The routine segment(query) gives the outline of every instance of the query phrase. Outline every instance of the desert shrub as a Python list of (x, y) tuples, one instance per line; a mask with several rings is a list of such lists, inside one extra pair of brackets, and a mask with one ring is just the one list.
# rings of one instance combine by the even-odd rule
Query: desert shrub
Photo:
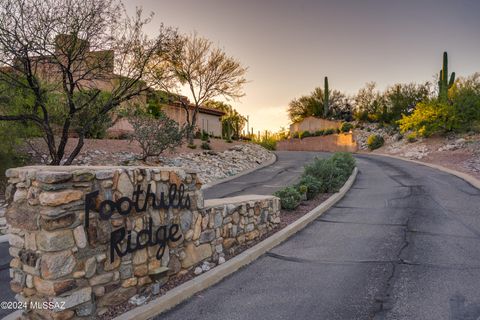
[(346, 122), (342, 123), (340, 130), (341, 132), (346, 133), (350, 131), (352, 128), (353, 130), (353, 124), (349, 122)]
[(292, 134), (292, 138), (295, 139), (300, 137), (300, 133), (299, 132), (295, 132)]
[(173, 149), (181, 144), (186, 130), (180, 128), (177, 122), (167, 117), (161, 110), (158, 119), (148, 115), (139, 115), (130, 117), (129, 121), (135, 129), (131, 139), (137, 141), (142, 149), (142, 154), (141, 159), (144, 160), (151, 156), (157, 156), (168, 149)]
[(351, 154), (347, 152), (337, 152), (330, 158), (334, 163), (336, 167), (340, 168), (343, 174), (345, 181), (346, 181), (351, 174), (354, 169), (356, 164), (355, 160)]
[(280, 198), (281, 207), (286, 210), (294, 210), (299, 204), (301, 200), (301, 195), (298, 190), (294, 187), (293, 186), (289, 186), (285, 188), (278, 191), (274, 193), (274, 195)]
[(208, 133), (204, 130), (202, 130), (201, 133), (200, 137), (202, 141), (204, 141), (208, 142), (210, 137)]
[(315, 177), (311, 175), (303, 175), (299, 183), (300, 186), (306, 186), (307, 190), (306, 191), (307, 199), (311, 199), (313, 198), (320, 193), (324, 192), (323, 187), (323, 185), (321, 181)]
[(374, 135), (370, 135), (367, 140), (367, 145), (370, 150), (374, 150), (379, 148), (384, 145), (384, 140), (382, 136), (381, 135), (373, 134)]
[(313, 134), (308, 131), (304, 131), (301, 136), (302, 140), (304, 138), (313, 136)]
[(5, 171), (10, 168), (19, 167), (28, 164), (29, 160), (29, 155), (22, 151), (22, 145), (26, 138), (27, 139), (35, 136), (37, 132), (34, 127), (28, 124), (5, 122), (0, 122), (0, 194), (4, 194), (8, 179), (5, 176)]
[(320, 192), (337, 192), (342, 186), (345, 182), (348, 175), (346, 173), (342, 168), (337, 165), (339, 164), (330, 158), (328, 159), (316, 159), (313, 163), (306, 166), (305, 167), (304, 175), (309, 175), (317, 179), (321, 183), (321, 187)]
[(407, 141), (410, 143), (416, 142), (417, 141), (417, 137), (415, 133), (411, 133), (407, 135)]
[(112, 119), (110, 114), (104, 114), (99, 116), (97, 120), (93, 122), (89, 129), (85, 132), (85, 136), (86, 138), (97, 139), (102, 139), (106, 137), (107, 129), (111, 127), (112, 125)]
[(455, 129), (460, 129), (463, 131), (478, 131), (480, 120), (480, 73), (476, 73), (468, 78), (461, 78), (456, 82), (454, 87), (449, 91), (449, 96), (454, 109), (459, 126)]
[(316, 131), (315, 131), (314, 135), (317, 136), (323, 136), (324, 134), (324, 130), (318, 130)]
[(400, 120), (398, 121), (401, 132), (405, 132), (411, 130), (419, 136), (427, 137), (433, 134), (451, 131), (458, 127), (458, 125), (454, 107), (449, 102), (443, 102), (437, 99), (434, 99), (419, 103), (413, 113), (409, 116), (405, 116)]
[(328, 128), (330, 129), (325, 129), (324, 131), (324, 135), (330, 135), (335, 133), (336, 131), (336, 129), (332, 128)]
[(207, 142), (203, 142), (201, 145), (201, 149), (206, 150), (211, 150), (211, 147), (209, 143)]
[(197, 147), (197, 145), (193, 144), (188, 144), (187, 147), (191, 149), (196, 149)]

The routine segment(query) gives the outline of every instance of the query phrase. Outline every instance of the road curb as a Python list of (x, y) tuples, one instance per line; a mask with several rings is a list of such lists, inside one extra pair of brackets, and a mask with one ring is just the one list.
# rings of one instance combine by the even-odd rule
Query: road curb
[(478, 189), (480, 189), (480, 180), (466, 173), (447, 168), (443, 166), (435, 164), (405, 158), (397, 156), (384, 154), (371, 154), (363, 153), (369, 155), (370, 155), (387, 157), (414, 163), (417, 164), (422, 165), (436, 169), (456, 176), (467, 182)]
[(240, 173), (236, 175), (230, 176), (223, 179), (221, 179), (211, 183), (202, 185), (201, 189), (204, 190), (212, 187), (219, 184), (224, 183), (237, 178), (253, 172), (273, 164), (277, 161), (277, 157), (275, 153), (272, 153), (272, 157), (268, 160), (260, 165), (260, 166), (256, 167), (243, 171)]
[(358, 172), (356, 167), (342, 188), (336, 193), (331, 196), (324, 202), (293, 223), (252, 247), (222, 264), (205, 273), (198, 276), (171, 290), (164, 295), (144, 305), (135, 308), (113, 319), (116, 320), (131, 320), (148, 319), (160, 314), (174, 307), (199, 292), (202, 291), (215, 284), (244, 266), (250, 263), (288, 238), (304, 228), (311, 222), (321, 215), (336, 203), (349, 191), (355, 180)]

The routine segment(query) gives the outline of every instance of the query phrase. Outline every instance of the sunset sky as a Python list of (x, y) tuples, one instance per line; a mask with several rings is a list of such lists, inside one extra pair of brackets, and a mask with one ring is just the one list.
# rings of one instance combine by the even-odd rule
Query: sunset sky
[(210, 40), (250, 68), (247, 75), (249, 82), (245, 89), (246, 96), (231, 104), (241, 113), (250, 116), (250, 125), (256, 130), (276, 130), (289, 124), (286, 108), (291, 99), (310, 92), (317, 86), (323, 86), (323, 77), (328, 75), (331, 89), (337, 89), (352, 95), (367, 82), (375, 81), (380, 88), (399, 82), (422, 82), (432, 80), (441, 67), (442, 51), (449, 52), (450, 70), (461, 76), (469, 75), (480, 70), (480, 0), (403, 0), (399, 1), (377, 0), (337, 0), (333, 1), (305, 0), (221, 0), (125, 0), (126, 8), (133, 13), (135, 6), (142, 6), (145, 12), (155, 11), (154, 21), (147, 31), (154, 31), (161, 22), (176, 27), (183, 33), (197, 32)]

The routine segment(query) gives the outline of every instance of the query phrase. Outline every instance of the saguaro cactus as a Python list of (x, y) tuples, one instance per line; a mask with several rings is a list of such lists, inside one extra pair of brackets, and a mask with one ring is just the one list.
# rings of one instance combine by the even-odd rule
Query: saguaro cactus
[(438, 84), (439, 88), (439, 98), (441, 99), (445, 99), (445, 101), (448, 97), (448, 90), (453, 86), (455, 79), (455, 72), (451, 72), (450, 79), (448, 79), (448, 57), (447, 52), (443, 52), (443, 65), (441, 70), (440, 71)]
[(328, 116), (329, 110), (329, 90), (328, 81), (328, 77), (325, 77), (324, 80), (324, 116), (325, 118)]

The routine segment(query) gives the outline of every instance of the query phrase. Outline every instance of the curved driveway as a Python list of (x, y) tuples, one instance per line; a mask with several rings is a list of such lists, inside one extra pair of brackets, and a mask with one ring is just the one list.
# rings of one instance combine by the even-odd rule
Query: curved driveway
[(295, 183), (303, 172), (304, 165), (313, 161), (315, 157), (326, 157), (330, 154), (323, 152), (304, 152), (276, 151), (277, 161), (273, 164), (232, 180), (219, 184), (205, 190), (204, 193), (205, 198), (222, 198), (250, 194), (255, 194), (270, 195), (287, 185)]
[[(477, 320), (480, 316), (480, 191), (459, 178), (427, 167), (389, 158), (357, 155), (359, 174), (351, 190), (342, 200), (309, 226), (270, 252), (216, 285), (200, 293), (156, 319), (273, 319), (423, 319)], [(226, 185), (235, 186), (235, 179)]]

